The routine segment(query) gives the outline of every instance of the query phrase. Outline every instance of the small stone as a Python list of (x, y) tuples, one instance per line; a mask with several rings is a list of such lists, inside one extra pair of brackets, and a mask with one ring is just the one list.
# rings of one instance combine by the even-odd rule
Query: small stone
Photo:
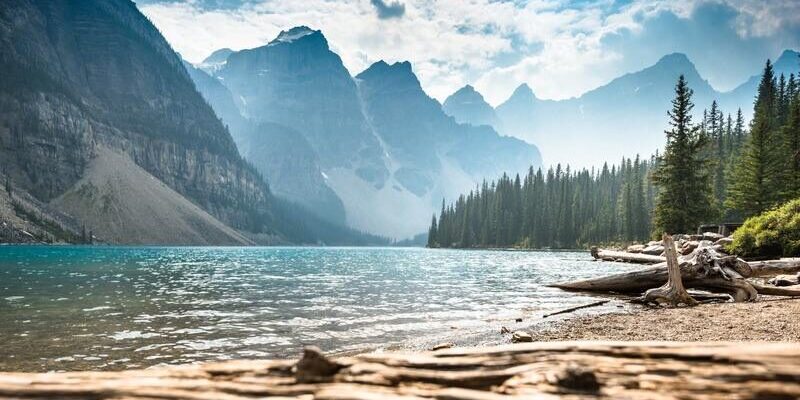
[(503, 334), (508, 334), (512, 332), (507, 327), (503, 326), (502, 326), (500, 330), (500, 333)]
[(530, 342), (534, 341), (533, 340), (532, 336), (528, 333), (523, 331), (515, 331), (512, 335), (512, 343)]
[(517, 318), (516, 317), (515, 322), (519, 322), (518, 323), (523, 321), (523, 319), (521, 318)]
[(451, 348), (455, 346), (453, 343), (447, 342), (445, 343), (441, 343), (432, 347), (431, 350), (434, 351)]
[(319, 348), (313, 346), (309, 346), (304, 349), (302, 358), (297, 363), (295, 367), (295, 377), (297, 381), (302, 383), (321, 382), (325, 382), (330, 381), (335, 374), (343, 367), (339, 364), (330, 360), (324, 356)]

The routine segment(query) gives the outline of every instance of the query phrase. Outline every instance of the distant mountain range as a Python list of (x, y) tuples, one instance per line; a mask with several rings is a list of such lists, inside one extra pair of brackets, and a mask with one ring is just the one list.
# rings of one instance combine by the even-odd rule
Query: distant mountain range
[[(121, 0), (16, 0), (0, 4), (0, 142), (0, 240), (21, 241), (85, 238), (88, 231), (104, 243), (143, 244), (241, 245), (287, 243), (320, 243), (345, 244), (386, 242), (321, 219), (314, 214), (274, 196), (262, 176), (241, 157), (233, 138), (195, 86), (203, 86), (221, 114), (238, 110), (236, 105), (221, 106), (221, 101), (230, 100), (230, 93), (213, 79), (194, 84), (180, 58), (132, 2)], [(244, 119), (229, 123), (245, 125)], [(199, 71), (189, 70), (199, 80)]]
[(540, 165), (541, 158), (536, 147), (521, 140), (500, 135), (491, 127), (462, 124), (445, 114), (440, 103), (425, 94), (409, 62), (390, 64), (380, 61), (354, 77), (345, 68), (340, 57), (331, 50), (322, 32), (302, 26), (281, 32), (273, 41), (261, 47), (231, 52), (223, 49), (196, 66), (186, 65), (198, 89), (228, 127), (241, 152), (267, 179), (275, 193), (300, 204), (331, 221), (344, 222), (357, 229), (398, 238), (410, 237), (425, 230), (432, 214), (437, 211), (443, 198), (451, 198), (498, 174), (524, 171), (529, 165)]
[[(469, 85), (455, 92), (444, 103), (444, 110), (459, 121), (475, 124), (489, 124), (503, 134), (521, 138), (537, 145), (543, 153), (545, 164), (568, 163), (574, 166), (598, 166), (607, 161), (612, 161), (637, 154), (648, 156), (664, 145), (664, 131), (667, 127), (667, 111), (670, 107), (674, 86), (678, 76), (684, 74), (690, 86), (694, 90), (695, 122), (699, 122), (704, 108), (708, 108), (713, 100), (717, 100), (722, 110), (734, 115), (740, 107), (748, 120), (752, 114), (752, 106), (760, 77), (760, 71), (754, 71), (754, 76), (730, 92), (718, 92), (700, 75), (691, 61), (683, 54), (676, 53), (665, 56), (652, 66), (620, 77), (579, 97), (558, 101), (538, 99), (528, 85), (520, 85), (507, 100), (494, 109)], [(796, 51), (786, 50), (774, 62), (776, 75), (800, 72), (800, 59)]]

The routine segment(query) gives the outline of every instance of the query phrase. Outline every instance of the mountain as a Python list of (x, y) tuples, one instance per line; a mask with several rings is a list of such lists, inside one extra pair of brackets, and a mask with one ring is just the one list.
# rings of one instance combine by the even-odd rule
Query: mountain
[(224, 64), (212, 77), (231, 92), (224, 102), (215, 98), (220, 88), (210, 89), (205, 76), (195, 77), (196, 85), (224, 121), (238, 118), (225, 116), (232, 102), (238, 107), (240, 116), (249, 123), (238, 128), (231, 124), (231, 132), (242, 154), (267, 178), (277, 194), (304, 205), (321, 217), (336, 221), (342, 217), (353, 228), (397, 238), (410, 237), (426, 230), (430, 215), (439, 208), (442, 198), (455, 196), (499, 172), (518, 172), (541, 160), (536, 148), (518, 139), (500, 136), (491, 127), (462, 125), (444, 113), (441, 105), (423, 91), (409, 63), (376, 63), (354, 78), (345, 67), (320, 31), (302, 26), (283, 31), (265, 46), (230, 53)]
[[(670, 106), (675, 84), (679, 75), (684, 75), (693, 91), (695, 122), (699, 122), (703, 109), (709, 107), (713, 100), (718, 100), (724, 112), (734, 114), (740, 106), (748, 119), (752, 112), (752, 105), (759, 77), (755, 76), (735, 90), (725, 93), (718, 92), (699, 74), (694, 65), (684, 54), (674, 53), (665, 56), (648, 68), (616, 78), (607, 84), (585, 93), (580, 97), (557, 101), (538, 99), (527, 85), (519, 86), (508, 99), (495, 109), (499, 122), (493, 125), (503, 134), (519, 137), (537, 144), (543, 153), (547, 164), (568, 163), (574, 166), (599, 166), (604, 162), (638, 154), (648, 156), (663, 146), (667, 120), (666, 113)], [(796, 52), (786, 51), (776, 63), (776, 70), (786, 73), (798, 70)]]
[(480, 125), (499, 126), (499, 120), (493, 107), (486, 102), (481, 94), (474, 89), (471, 85), (466, 85), (448, 97), (443, 104), (442, 107), (445, 113), (455, 118), (457, 122), (478, 126)]
[(75, 236), (78, 225), (96, 233), (100, 241), (130, 244), (234, 244), (336, 241), (355, 233), (328, 226), (315, 230), (308, 227), (318, 219), (275, 199), (260, 174), (242, 159), (229, 132), (198, 91), (180, 58), (132, 2), (123, 0), (47, 1), (20, 0), (0, 3), (0, 69), (5, 77), (0, 82), (0, 159), (8, 187), (5, 196), (14, 207), (6, 208), (0, 219), (12, 222), (25, 215), (47, 234), (60, 230)]
[[(761, 77), (760, 73), (752, 76), (745, 82), (738, 86), (730, 92), (723, 93), (720, 99), (720, 106), (724, 109), (734, 109), (738, 107), (742, 107), (742, 111), (748, 119), (752, 116), (752, 107)], [(800, 72), (800, 53), (793, 50), (784, 50), (780, 56), (773, 61), (773, 68), (775, 72), (775, 76), (779, 77), (782, 73), (787, 79), (792, 72), (797, 77)]]
[(207, 73), (212, 74), (219, 70), (227, 61), (228, 56), (233, 53), (233, 50), (226, 48), (215, 50), (212, 54), (211, 54), (198, 65), (199, 68)]

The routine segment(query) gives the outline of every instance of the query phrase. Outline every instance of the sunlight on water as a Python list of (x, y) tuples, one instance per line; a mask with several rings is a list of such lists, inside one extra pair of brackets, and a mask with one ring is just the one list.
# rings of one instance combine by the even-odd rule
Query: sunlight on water
[(531, 252), (438, 250), (391, 248), (168, 248), (1, 246), (0, 251), (0, 370), (29, 370), (118, 369), (236, 358), (269, 358), (295, 356), (304, 345), (315, 344), (329, 353), (387, 349), (424, 349), (445, 340), (467, 345), (501, 343), (500, 326), (525, 327), (537, 322), (547, 312), (593, 300), (588, 297), (543, 287), (544, 284), (632, 268), (592, 261), (587, 252)]

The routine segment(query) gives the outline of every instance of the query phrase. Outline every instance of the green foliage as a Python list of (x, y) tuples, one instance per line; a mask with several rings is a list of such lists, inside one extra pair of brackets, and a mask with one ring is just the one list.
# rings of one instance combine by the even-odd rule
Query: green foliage
[(775, 257), (783, 256), (788, 257), (800, 256), (800, 197), (785, 204), (781, 207), (747, 219), (743, 226), (733, 233), (733, 242), (728, 250), (742, 257), (754, 258)]
[(781, 122), (787, 112), (782, 105), (786, 84), (778, 85), (774, 76), (771, 63), (767, 61), (758, 91), (750, 134), (734, 167), (728, 190), (728, 199), (725, 207), (740, 211), (743, 216), (753, 216), (773, 207), (786, 199), (787, 192), (785, 182), (788, 160), (781, 131)]
[(504, 176), (490, 184), (485, 182), (467, 195), (460, 196), (454, 204), (448, 205), (443, 202), (438, 221), (434, 216), (429, 232), (428, 247), (472, 247), (575, 248), (591, 243), (625, 240), (646, 240), (649, 230), (649, 215), (652, 209), (654, 191), (647, 176), (652, 162), (637, 159), (625, 159), (617, 166), (605, 166), (599, 171), (586, 169), (576, 172), (559, 165), (546, 171), (530, 169), (524, 178)]
[[(691, 232), (701, 223), (713, 218), (714, 212), (712, 197), (713, 193), (709, 173), (709, 156), (708, 152), (709, 138), (700, 128), (692, 123), (691, 111), (694, 106), (691, 99), (693, 93), (682, 74), (675, 87), (675, 97), (672, 102), (672, 110), (668, 112), (671, 129), (666, 132), (667, 142), (663, 156), (659, 159), (660, 163), (653, 176), (654, 182), (660, 189), (656, 202), (653, 225), (655, 234), (666, 232), (671, 233)], [(715, 130), (718, 116), (714, 115)]]

